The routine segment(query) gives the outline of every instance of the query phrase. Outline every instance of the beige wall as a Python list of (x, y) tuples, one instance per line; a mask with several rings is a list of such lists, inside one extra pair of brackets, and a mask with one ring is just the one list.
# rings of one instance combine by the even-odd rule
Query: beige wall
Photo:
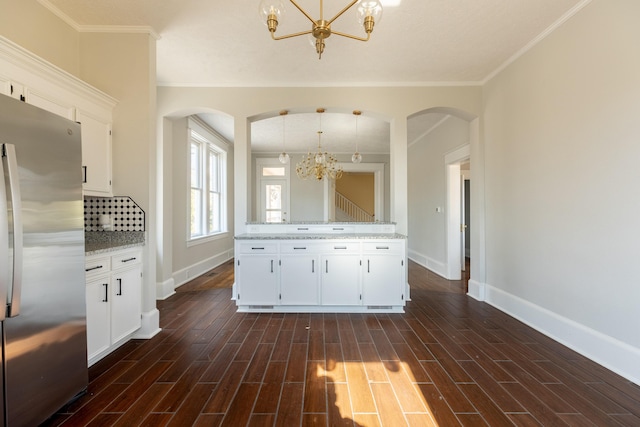
[(342, 178), (336, 181), (336, 190), (370, 215), (374, 215), (375, 210), (374, 205), (374, 173), (367, 173), (345, 172)]
[(78, 77), (79, 69), (79, 36), (78, 32), (41, 5), (35, 0), (0, 0), (0, 35), (16, 43), (40, 57), (62, 69)]
[(484, 126), (486, 185), (486, 267), (487, 300), (630, 378), (640, 383), (639, 287), (637, 281), (637, 258), (640, 253), (640, 227), (636, 226), (640, 208), (637, 189), (640, 177), (637, 161), (640, 157), (640, 50), (637, 43), (640, 38), (640, 2), (633, 0), (595, 0), (484, 86)]

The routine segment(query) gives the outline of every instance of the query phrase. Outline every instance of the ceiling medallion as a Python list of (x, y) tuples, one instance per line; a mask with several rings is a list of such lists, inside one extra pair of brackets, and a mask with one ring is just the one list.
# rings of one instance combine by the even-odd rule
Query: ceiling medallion
[[(285, 12), (284, 4), (282, 0), (262, 0), (259, 7), (260, 16), (267, 27), (273, 40), (280, 40), (310, 34), (315, 40), (315, 47), (320, 60), (325, 47), (325, 40), (333, 34), (352, 39), (362, 41), (368, 41), (373, 30), (375, 23), (380, 21), (382, 14), (382, 6), (379, 0), (353, 0), (347, 5), (330, 20), (325, 20), (324, 15), (323, 0), (320, 0), (320, 18), (317, 20), (313, 19), (295, 0), (289, 0), (312, 24), (311, 30), (294, 33), (277, 37), (275, 35), (280, 18)], [(331, 30), (331, 24), (356, 3), (358, 4), (357, 9), (358, 22), (362, 25), (366, 34), (366, 38)]]

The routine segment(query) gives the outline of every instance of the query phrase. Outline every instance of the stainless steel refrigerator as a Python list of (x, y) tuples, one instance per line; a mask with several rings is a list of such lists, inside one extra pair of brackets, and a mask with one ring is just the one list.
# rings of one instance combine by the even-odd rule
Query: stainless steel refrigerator
[(86, 322), (84, 264), (84, 227), (80, 128), (78, 124), (4, 95), (0, 95), (0, 143), (2, 158), (0, 169), (0, 301), (5, 301), (5, 308), (0, 307), (2, 345), (0, 378), (2, 385), (0, 392), (5, 426), (37, 426), (86, 389), (88, 380), (86, 340)]

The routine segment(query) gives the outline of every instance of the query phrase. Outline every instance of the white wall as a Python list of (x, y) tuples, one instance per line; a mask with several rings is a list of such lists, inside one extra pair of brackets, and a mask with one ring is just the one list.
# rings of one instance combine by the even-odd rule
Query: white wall
[[(408, 243), (409, 257), (413, 260), (443, 277), (447, 277), (447, 252), (446, 234), (447, 192), (445, 155), (458, 147), (469, 143), (469, 121), (449, 115), (440, 125), (416, 141), (412, 141), (408, 153), (408, 200), (409, 224)], [(420, 120), (422, 116), (418, 116), (410, 120)], [(436, 212), (437, 207), (441, 208), (440, 212)]]
[(637, 0), (594, 0), (556, 31), (486, 84), (484, 88), (484, 121), (486, 208), (486, 300), (640, 384), (640, 287), (637, 268), (640, 251), (640, 199), (638, 195), (640, 147), (640, 52), (638, 48), (640, 4)]

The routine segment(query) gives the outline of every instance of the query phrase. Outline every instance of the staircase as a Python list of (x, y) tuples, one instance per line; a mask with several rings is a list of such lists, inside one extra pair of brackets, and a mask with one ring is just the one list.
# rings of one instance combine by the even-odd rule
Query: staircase
[(369, 214), (350, 200), (340, 193), (336, 191), (335, 194), (335, 205), (336, 209), (335, 220), (339, 222), (374, 222), (375, 220), (374, 216)]

